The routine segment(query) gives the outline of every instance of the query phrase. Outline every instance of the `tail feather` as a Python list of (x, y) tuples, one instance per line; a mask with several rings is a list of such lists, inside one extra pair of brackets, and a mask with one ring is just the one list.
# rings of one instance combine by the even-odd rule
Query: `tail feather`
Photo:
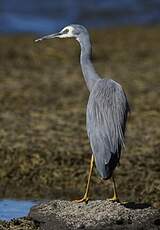
[(95, 158), (96, 167), (101, 177), (106, 180), (110, 178), (112, 175), (114, 170), (119, 162), (119, 154), (113, 153), (115, 154), (111, 153), (111, 157), (109, 161), (109, 162), (100, 161), (100, 160)]

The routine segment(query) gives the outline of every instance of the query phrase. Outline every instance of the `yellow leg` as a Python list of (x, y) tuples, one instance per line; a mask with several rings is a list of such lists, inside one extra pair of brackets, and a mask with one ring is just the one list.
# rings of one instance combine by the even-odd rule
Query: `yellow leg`
[(84, 202), (87, 203), (89, 199), (88, 195), (89, 191), (91, 176), (93, 168), (94, 158), (93, 154), (92, 154), (90, 166), (88, 178), (88, 180), (85, 193), (82, 199), (76, 200), (74, 201), (78, 203)]
[(115, 181), (114, 176), (112, 176), (113, 188), (113, 193), (114, 191), (113, 197), (108, 200), (115, 202), (120, 202), (118, 195)]

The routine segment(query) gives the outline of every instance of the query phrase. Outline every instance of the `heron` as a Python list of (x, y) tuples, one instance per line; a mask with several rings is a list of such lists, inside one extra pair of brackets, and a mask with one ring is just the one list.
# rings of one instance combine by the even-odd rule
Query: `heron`
[(99, 175), (104, 180), (112, 179), (113, 187), (113, 196), (110, 200), (119, 202), (119, 197), (115, 180), (113, 173), (117, 165), (119, 165), (121, 154), (121, 150), (124, 146), (125, 132), (127, 119), (129, 111), (129, 106), (128, 102), (127, 97), (121, 85), (117, 82), (111, 79), (105, 79), (98, 75), (95, 69), (91, 60), (92, 56), (92, 47), (90, 38), (88, 30), (84, 26), (76, 24), (73, 24), (66, 26), (59, 32), (52, 34), (44, 36), (34, 41), (41, 41), (45, 39), (61, 38), (75, 38), (80, 45), (81, 51), (80, 56), (80, 60), (81, 68), (87, 87), (89, 91), (89, 97), (86, 112), (86, 124), (87, 132), (92, 152), (88, 177), (86, 188), (83, 198), (75, 201), (80, 202), (88, 202), (89, 198), (89, 192), (91, 176), (93, 170), (94, 162)]

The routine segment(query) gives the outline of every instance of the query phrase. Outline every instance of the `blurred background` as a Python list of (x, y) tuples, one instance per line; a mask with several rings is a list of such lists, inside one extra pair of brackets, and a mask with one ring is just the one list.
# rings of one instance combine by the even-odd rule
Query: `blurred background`
[[(45, 0), (30, 0), (26, 1), (18, 0), (0, 0), (0, 143), (0, 198), (33, 199), (74, 199), (82, 196), (86, 183), (91, 152), (85, 126), (85, 115), (87, 100), (89, 95), (82, 76), (79, 61), (79, 44), (72, 39), (55, 40), (45, 41), (41, 43), (34, 43), (34, 39), (41, 34), (46, 34), (54, 32), (71, 23), (81, 23), (89, 29), (93, 46), (93, 59), (97, 72), (106, 78), (111, 78), (119, 82), (125, 90), (130, 102), (132, 112), (128, 122), (126, 138), (126, 151), (122, 153), (121, 164), (116, 171), (118, 188), (121, 199), (130, 201), (151, 203), (154, 207), (160, 207), (160, 121), (159, 117), (160, 105), (160, 0), (96, 0), (92, 1), (66, 0), (57, 1)], [(91, 194), (91, 199), (105, 199), (112, 195), (112, 185), (110, 181), (101, 181), (95, 169), (92, 177)]]
[(52, 1), (50, 0), (45, 1), (41, 0), (30, 0), (26, 1), (16, 0), (1, 0), (0, 3), (1, 4), (0, 11), (0, 32), (36, 32), (40, 33), (51, 32), (55, 30), (59, 29), (67, 24), (73, 23), (80, 23), (92, 28), (99, 27), (105, 27), (131, 25), (140, 24), (138, 25), (149, 24), (155, 24), (159, 23), (160, 19), (160, 4), (159, 0), (100, 0), (102, 1), (96, 0), (92, 1), (92, 0), (83, 1), (75, 0)]

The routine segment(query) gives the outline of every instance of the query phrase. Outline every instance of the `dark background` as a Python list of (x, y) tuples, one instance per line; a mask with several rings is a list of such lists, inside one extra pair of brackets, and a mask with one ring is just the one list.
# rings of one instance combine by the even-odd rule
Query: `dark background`
[(89, 0), (85, 1), (73, 0), (60, 0), (62, 1), (54, 0), (30, 0), (26, 1), (22, 0), (0, 0), (0, 32), (29, 32), (48, 33), (53, 31), (59, 29), (64, 26), (71, 23), (77, 23), (84, 24), (85, 26), (94, 28), (101, 27), (105, 27), (131, 25), (155, 24), (160, 22), (160, 0)]

